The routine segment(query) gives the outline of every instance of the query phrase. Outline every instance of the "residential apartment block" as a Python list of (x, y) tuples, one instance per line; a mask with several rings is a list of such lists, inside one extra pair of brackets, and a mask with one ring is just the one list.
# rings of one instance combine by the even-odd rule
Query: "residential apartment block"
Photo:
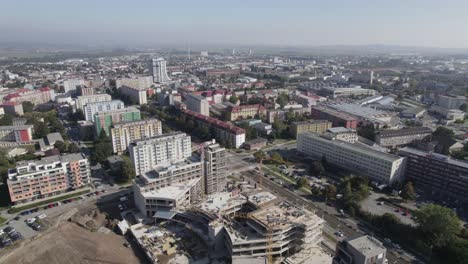
[(253, 105), (252, 105), (229, 106), (226, 110), (228, 114), (228, 119), (229, 121), (233, 121), (243, 119), (253, 118), (257, 116), (265, 116), (266, 114), (266, 108), (263, 106), (259, 104), (255, 104)]
[(132, 121), (115, 124), (111, 127), (110, 131), (110, 135), (112, 140), (113, 152), (120, 154), (126, 151), (131, 142), (142, 139), (157, 136), (162, 134), (162, 128), (161, 121), (157, 119), (145, 119), (147, 120), (136, 121)]
[(121, 94), (129, 97), (131, 101), (139, 105), (146, 104), (147, 104), (147, 93), (148, 87), (145, 88), (137, 87), (122, 85), (119, 89)]
[(14, 93), (9, 94), (3, 98), (4, 101), (22, 103), (27, 101), (32, 103), (36, 105), (47, 103), (55, 99), (55, 91), (47, 87), (36, 89), (19, 89)]
[(107, 94), (95, 94), (91, 95), (86, 95), (78, 96), (76, 100), (75, 98), (75, 105), (76, 109), (83, 109), (84, 106), (89, 103), (102, 102), (106, 101), (110, 101), (112, 100), (111, 95)]
[(125, 107), (123, 102), (120, 100), (110, 100), (112, 101), (108, 101), (91, 103), (86, 104), (83, 108), (83, 111), (85, 118), (86, 121), (93, 121), (94, 119), (94, 115), (97, 113), (105, 112), (113, 110), (123, 109)]
[(24, 142), (28, 142), (32, 140), (33, 139), (32, 134), (33, 125), (20, 125), (18, 126), (0, 126), (0, 141), (13, 142), (21, 143)]
[(65, 93), (67, 93), (71, 91), (76, 91), (78, 86), (84, 86), (85, 84), (85, 80), (81, 79), (68, 79), (63, 82), (64, 92)]
[(192, 151), (191, 146), (191, 139), (189, 135), (181, 132), (175, 132), (173, 133), (165, 134), (146, 139), (136, 140), (129, 145), (129, 153), (135, 169), (136, 175), (140, 175), (153, 169), (158, 166), (170, 164), (172, 162), (182, 160), (191, 156)]
[(4, 112), (8, 114), (22, 116), (24, 115), (24, 111), (23, 108), (22, 103), (18, 102), (5, 102), (0, 104), (0, 108), (3, 108)]
[(216, 140), (221, 143), (225, 143), (237, 148), (241, 147), (241, 146), (245, 141), (245, 130), (241, 128), (214, 118), (202, 115), (198, 113), (188, 110), (182, 110), (186, 117), (191, 118), (201, 126), (214, 130)]
[(209, 116), (210, 110), (210, 106), (209, 101), (205, 98), (199, 95), (188, 93), (186, 94), (185, 95), (185, 103), (187, 107), (187, 109), (201, 114), (207, 116)]
[(423, 151), (416, 149), (406, 147), (399, 150), (399, 155), (406, 157), (407, 161), (405, 172), (406, 180), (413, 183), (416, 189), (421, 191), (433, 200), (442, 200), (452, 202), (458, 201), (460, 205), (465, 203), (465, 209), (468, 204), (468, 163), (463, 161), (457, 160), (444, 155)]
[(81, 154), (71, 154), (60, 156), (53, 156), (42, 158), (41, 160), (21, 161), (17, 163), (15, 168), (9, 170), (7, 182), (11, 201), (16, 204), (32, 201), (38, 199), (50, 197), (72, 190), (82, 187), (90, 183), (90, 170), (89, 163), (85, 155)]
[(153, 84), (153, 77), (151, 76), (141, 76), (137, 78), (124, 78), (116, 79), (116, 88), (118, 89), (122, 87), (123, 86), (134, 87), (140, 89), (146, 89), (150, 88)]
[(410, 143), (415, 140), (420, 140), (427, 136), (432, 134), (432, 129), (425, 127), (409, 127), (411, 128), (406, 128), (395, 130), (381, 130), (376, 133), (375, 142), (379, 145), (385, 147), (394, 147), (399, 146), (406, 145)]
[(297, 144), (297, 149), (301, 152), (316, 158), (321, 158), (325, 156), (328, 162), (335, 165), (354, 172), (368, 176), (370, 180), (378, 183), (389, 184), (389, 185), (403, 180), (404, 166), (404, 158), (378, 151), (359, 145), (337, 140), (331, 140), (313, 133), (302, 133), (298, 135)]
[(310, 132), (321, 134), (325, 133), (328, 129), (332, 127), (332, 123), (326, 120), (306, 120), (308, 121), (293, 122), (290, 128), (290, 133), (296, 138), (299, 133)]
[(104, 112), (96, 113), (94, 116), (94, 123), (95, 127), (96, 135), (100, 135), (101, 131), (104, 130), (108, 136), (110, 133), (110, 127), (114, 124), (125, 122), (141, 120), (141, 116), (140, 112), (137, 108), (131, 107), (115, 110)]

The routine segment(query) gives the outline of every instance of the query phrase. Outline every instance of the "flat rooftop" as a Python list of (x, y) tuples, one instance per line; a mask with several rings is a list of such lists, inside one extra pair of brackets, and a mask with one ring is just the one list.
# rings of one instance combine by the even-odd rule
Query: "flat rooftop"
[(264, 192), (260, 192), (253, 194), (247, 195), (249, 202), (250, 202), (255, 205), (255, 206), (260, 207), (265, 204), (278, 199), (278, 197), (269, 192), (263, 191)]
[(234, 195), (230, 192), (225, 192), (221, 193), (218, 193), (210, 195), (207, 200), (200, 204), (196, 206), (198, 208), (209, 213), (217, 215), (227, 209), (245, 204), (247, 202), (247, 198), (242, 195)]
[(405, 147), (401, 149), (400, 148), (399, 153), (400, 155), (406, 153), (429, 158), (431, 159), (440, 161), (445, 162), (449, 164), (461, 167), (468, 169), (468, 162), (466, 162), (459, 160), (453, 159), (448, 156), (436, 153), (432, 153), (408, 147)]
[(347, 239), (346, 241), (349, 245), (357, 250), (362, 254), (366, 256), (373, 256), (378, 255), (386, 251), (386, 249), (380, 241), (373, 237), (365, 235), (366, 236), (362, 236), (355, 238)]
[(331, 140), (320, 136), (314, 133), (306, 132), (308, 133), (303, 133), (299, 135), (303, 136), (313, 138), (316, 140), (321, 141), (327, 144), (331, 144), (339, 147), (357, 152), (364, 153), (370, 156), (373, 156), (380, 159), (390, 161), (388, 162), (393, 162), (402, 158), (398, 156), (382, 152), (366, 147), (357, 144), (349, 143), (344, 141), (338, 140)]

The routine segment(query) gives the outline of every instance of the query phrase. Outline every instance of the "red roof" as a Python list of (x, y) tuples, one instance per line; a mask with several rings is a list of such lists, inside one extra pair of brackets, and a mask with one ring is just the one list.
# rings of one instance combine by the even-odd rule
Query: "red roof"
[(188, 115), (192, 116), (201, 121), (203, 121), (212, 125), (218, 128), (226, 130), (237, 135), (241, 134), (245, 134), (245, 130), (242, 128), (235, 126), (231, 124), (217, 119), (212, 117), (206, 116), (190, 110), (185, 109), (180, 111)]

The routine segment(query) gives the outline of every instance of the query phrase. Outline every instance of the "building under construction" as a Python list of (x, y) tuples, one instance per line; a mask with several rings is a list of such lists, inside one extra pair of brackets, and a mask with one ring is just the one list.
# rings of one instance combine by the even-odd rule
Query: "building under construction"
[(189, 225), (190, 229), (202, 236), (213, 251), (225, 250), (232, 260), (249, 258), (266, 257), (270, 262), (283, 260), (299, 252), (304, 252), (320, 243), (322, 238), (322, 226), (324, 221), (312, 212), (295, 206), (288, 202), (281, 200), (271, 193), (254, 189), (249, 192), (240, 192), (236, 190), (226, 193), (220, 193), (209, 196), (206, 201), (176, 215), (175, 220), (182, 221)]

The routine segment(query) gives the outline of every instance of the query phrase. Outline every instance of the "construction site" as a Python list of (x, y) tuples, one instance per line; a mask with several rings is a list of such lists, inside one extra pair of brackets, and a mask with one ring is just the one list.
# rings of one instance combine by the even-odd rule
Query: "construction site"
[[(201, 261), (192, 256), (211, 256), (210, 263), (248, 263), (255, 260), (261, 260), (265, 263), (302, 263), (298, 253), (303, 253), (304, 260), (311, 257), (304, 253), (318, 248), (322, 238), (322, 228), (324, 221), (313, 212), (297, 207), (292, 204), (277, 197), (271, 193), (257, 189), (247, 184), (234, 184), (230, 183), (227, 191), (210, 195), (202, 202), (194, 205), (179, 207), (173, 210), (171, 214), (159, 214), (155, 215), (156, 224), (145, 226), (140, 224), (130, 227), (132, 234), (147, 253), (149, 259), (155, 263), (163, 263), (161, 255), (172, 256), (174, 263), (185, 263), (189, 255), (191, 263)], [(193, 247), (190, 252), (177, 245), (176, 241), (181, 241), (178, 235), (192, 233), (195, 239), (200, 239), (198, 246), (199, 253)]]

